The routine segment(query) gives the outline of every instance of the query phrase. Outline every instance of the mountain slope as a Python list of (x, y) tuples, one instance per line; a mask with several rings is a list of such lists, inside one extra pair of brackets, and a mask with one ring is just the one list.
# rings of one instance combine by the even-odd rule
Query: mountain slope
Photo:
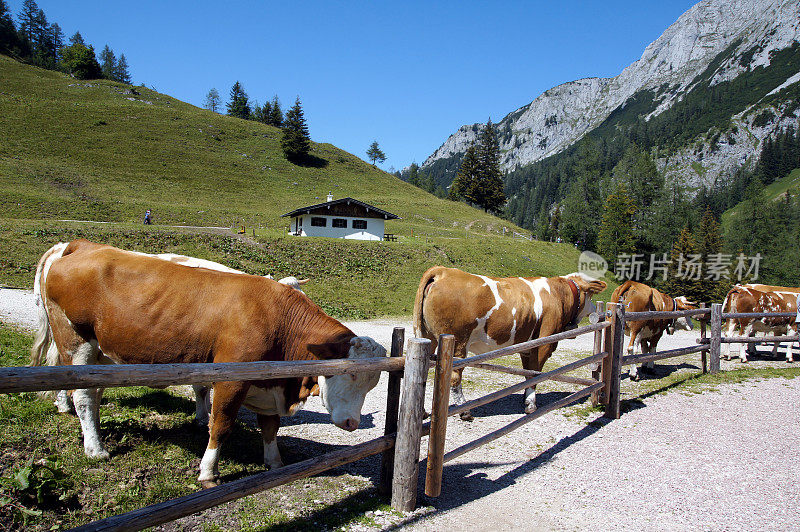
[[(794, 55), (788, 68), (780, 68), (780, 78), (774, 78), (773, 60), (781, 51), (796, 46), (800, 31), (800, 2), (793, 0), (704, 0), (687, 11), (644, 51), (642, 57), (613, 78), (587, 78), (563, 84), (548, 90), (529, 104), (509, 114), (497, 124), (504, 170), (514, 170), (559, 153), (633, 103), (647, 101), (630, 120), (641, 119), (648, 122), (675, 106), (694, 90), (705, 90), (732, 82), (743, 74), (759, 73), (756, 78), (769, 78), (770, 89), (746, 91), (748, 98), (738, 109), (727, 116), (738, 128), (730, 134), (733, 142), (715, 142), (713, 148), (706, 140), (714, 134), (707, 128), (679, 146), (671, 146), (671, 158), (661, 157), (660, 166), (694, 183), (708, 182), (731, 167), (749, 161), (766, 136), (797, 117), (793, 114), (798, 88), (800, 60)], [(432, 174), (438, 184), (450, 184), (465, 148), (476, 138), (479, 125), (463, 126), (423, 163), (423, 169)], [(769, 108), (778, 119), (759, 126), (752, 125), (757, 112)], [(692, 164), (704, 156), (703, 172), (692, 171)], [(761, 101), (774, 89), (769, 102)], [(700, 147), (691, 142), (699, 139), (704, 146)]]
[(448, 234), (452, 231), (463, 235), (466, 224), (478, 232), (492, 227), (495, 235), (511, 224), (472, 208), (440, 200), (331, 145), (312, 143), (312, 161), (305, 167), (287, 162), (279, 146), (280, 130), (257, 122), (242, 120), (206, 111), (143, 87), (132, 87), (104, 80), (79, 81), (59, 73), (26, 66), (0, 54), (0, 216), (7, 218), (76, 219), (139, 223), (146, 208), (153, 211), (156, 223), (224, 226), (245, 225), (283, 229), (288, 222), (281, 215), (302, 206), (322, 202), (329, 191), (337, 198), (352, 196), (401, 216), (402, 220), (388, 222), (387, 231), (399, 234)]

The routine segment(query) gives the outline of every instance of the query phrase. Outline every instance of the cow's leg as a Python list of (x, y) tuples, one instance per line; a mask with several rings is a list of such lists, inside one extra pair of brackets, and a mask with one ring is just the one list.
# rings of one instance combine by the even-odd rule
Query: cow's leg
[(269, 415), (257, 414), (258, 423), (261, 429), (264, 446), (264, 460), (265, 466), (269, 469), (275, 469), (283, 466), (283, 464), (278, 447), (276, 438), (280, 423), (280, 417), (277, 415)]
[[(729, 337), (734, 336), (737, 326), (737, 321), (733, 319), (729, 319), (728, 322), (727, 333), (725, 334)], [(725, 360), (731, 360), (731, 351), (733, 348), (733, 344), (729, 342), (726, 346), (726, 353), (724, 356)]]
[(209, 422), (209, 413), (211, 409), (211, 391), (209, 387), (200, 385), (193, 385), (192, 387), (195, 395), (196, 415), (195, 423), (199, 426), (207, 426)]
[[(73, 401), (76, 413), (81, 425), (84, 441), (84, 450), (87, 457), (98, 459), (108, 459), (110, 455), (103, 445), (99, 433), (99, 404), (103, 389), (79, 389), (73, 391)], [(99, 351), (96, 340), (87, 341), (79, 340), (75, 334), (73, 346), (69, 351), (70, 356), (74, 365), (81, 364), (96, 364)]]
[(58, 390), (56, 393), (54, 403), (59, 413), (67, 414), (71, 413), (72, 410), (70, 402), (70, 398), (67, 390)]
[[(460, 405), (466, 402), (462, 387), (462, 378), (463, 368), (451, 371), (451, 402), (455, 405)], [(465, 358), (467, 354), (466, 341), (458, 341), (457, 339), (454, 353), (454, 357)], [(470, 411), (465, 411), (460, 414), (460, 418), (465, 421), (471, 421), (474, 419)]]
[(218, 484), (219, 473), (218, 468), (219, 456), (221, 445), (233, 429), (234, 423), (239, 409), (247, 395), (249, 384), (242, 382), (228, 382), (216, 382), (213, 387), (214, 398), (211, 411), (208, 445), (200, 464), (200, 474), (198, 478), (203, 488), (213, 487)]
[[(642, 341), (637, 330), (631, 329), (631, 336), (627, 350), (630, 357), (635, 354), (637, 350), (641, 353), (642, 351), (641, 343)], [(640, 369), (636, 363), (629, 366), (629, 378), (633, 381), (638, 381), (640, 377), (639, 371)]]
[[(748, 363), (748, 354), (754, 354), (750, 349), (755, 350), (755, 343), (748, 343), (746, 346), (739, 345), (739, 358), (741, 363)], [(752, 322), (745, 326), (743, 332), (743, 336), (748, 337), (756, 337), (756, 332)]]
[[(521, 354), (523, 369), (541, 372), (545, 362), (550, 356), (557, 346), (557, 344), (548, 344)], [(528, 414), (535, 412), (536, 408), (536, 385), (525, 389), (524, 396), (524, 411)]]

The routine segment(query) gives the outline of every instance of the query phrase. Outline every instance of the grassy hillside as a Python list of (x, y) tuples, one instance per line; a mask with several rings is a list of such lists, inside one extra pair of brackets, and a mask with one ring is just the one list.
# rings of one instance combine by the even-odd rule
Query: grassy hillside
[[(784, 177), (764, 187), (762, 194), (763, 198), (774, 200), (778, 199), (784, 195), (787, 191), (792, 190), (795, 195), (800, 188), (800, 168), (793, 170), (793, 171)], [(742, 216), (742, 202), (724, 212), (721, 218), (723, 228), (726, 230)]]
[[(58, 73), (30, 67), (0, 55), (0, 284), (30, 287), (37, 258), (54, 242), (82, 237), (148, 252), (170, 251), (215, 260), (252, 273), (311, 277), (307, 293), (327, 310), (341, 319), (410, 314), (416, 285), (424, 269), (440, 263), (490, 275), (560, 275), (576, 269), (578, 255), (574, 247), (507, 237), (521, 228), (466, 205), (439, 199), (329, 144), (312, 144), (313, 163), (299, 167), (285, 160), (279, 146), (280, 131), (264, 124), (241, 120), (203, 110), (142, 87), (132, 88), (106, 80), (78, 81)], [(399, 215), (402, 220), (388, 221), (385, 229), (400, 236), (397, 243), (286, 237), (287, 219), (280, 216), (300, 206), (322, 202), (329, 191), (337, 198), (351, 196)], [(248, 239), (228, 231), (200, 230), (174, 226), (235, 226), (246, 224)], [(140, 219), (147, 208), (153, 210), (156, 226), (143, 227)]]

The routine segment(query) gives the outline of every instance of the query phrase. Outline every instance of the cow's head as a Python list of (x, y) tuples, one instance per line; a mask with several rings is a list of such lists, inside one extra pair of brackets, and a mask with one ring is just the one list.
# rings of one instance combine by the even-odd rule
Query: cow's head
[(581, 319), (596, 311), (596, 307), (591, 298), (606, 289), (607, 285), (604, 281), (595, 279), (583, 273), (574, 273), (565, 277), (574, 282), (578, 289), (580, 298), (579, 307), (574, 323), (579, 323)]
[[(319, 394), (323, 404), (331, 415), (332, 423), (345, 430), (352, 431), (359, 427), (361, 410), (367, 393), (377, 385), (381, 372), (360, 372), (353, 374), (345, 374), (319, 378)], [(357, 359), (381, 357), (386, 357), (386, 349), (369, 337), (363, 336), (350, 338), (348, 345), (339, 347), (348, 347), (346, 359)], [(313, 353), (320, 346), (309, 346)]]
[[(667, 333), (672, 334), (677, 330), (682, 330), (691, 331), (693, 328), (693, 323), (691, 317), (685, 316), (673, 320), (667, 328)], [(676, 310), (692, 310), (697, 308), (697, 304), (689, 301), (687, 297), (681, 296), (674, 298)]]

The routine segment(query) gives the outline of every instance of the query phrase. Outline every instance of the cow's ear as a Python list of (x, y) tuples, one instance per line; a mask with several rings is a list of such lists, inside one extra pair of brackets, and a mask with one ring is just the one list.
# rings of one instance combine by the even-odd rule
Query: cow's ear
[(319, 359), (327, 359), (346, 358), (350, 347), (349, 342), (326, 342), (328, 343), (312, 344), (307, 344), (307, 348), (309, 352)]
[(597, 294), (601, 292), (606, 289), (607, 285), (605, 281), (599, 280), (593, 280), (589, 282), (586, 291), (591, 294)]

